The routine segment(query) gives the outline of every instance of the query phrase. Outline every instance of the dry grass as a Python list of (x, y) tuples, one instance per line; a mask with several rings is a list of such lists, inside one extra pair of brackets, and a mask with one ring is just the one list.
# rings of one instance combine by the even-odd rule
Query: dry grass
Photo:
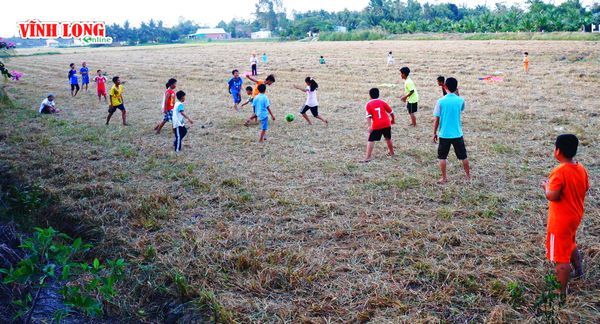
[[(220, 319), (244, 322), (346, 322), (371, 320), (375, 322), (495, 322), (540, 320), (533, 305), (543, 286), (543, 276), (549, 268), (544, 258), (546, 204), (538, 185), (556, 163), (550, 158), (555, 135), (573, 131), (582, 139), (579, 158), (589, 169), (593, 188), (588, 196), (586, 215), (578, 237), (587, 265), (587, 278), (571, 287), (572, 295), (557, 317), (564, 322), (599, 322), (600, 299), (600, 214), (598, 180), (600, 174), (599, 69), (599, 44), (586, 42), (529, 42), (407, 41), (401, 42), (224, 44), (195, 46), (78, 50), (60, 55), (19, 57), (11, 60), (10, 67), (25, 73), (25, 78), (7, 89), (21, 108), (2, 110), (0, 154), (20, 173), (58, 197), (70, 212), (100, 228), (98, 253), (128, 258), (131, 272), (122, 299), (113, 311), (150, 321), (164, 314), (166, 299), (210, 299), (224, 307)], [(462, 170), (453, 156), (449, 162), (450, 185), (437, 186), (436, 146), (431, 143), (431, 111), (440, 91), (434, 82), (438, 74), (457, 77), (468, 106), (464, 116), (464, 128), (475, 180), (469, 184), (462, 181)], [(363, 111), (370, 87), (384, 83), (401, 83), (397, 70), (402, 65), (410, 66), (421, 97), (418, 129), (409, 129), (404, 108), (399, 104), (400, 88), (382, 88), (382, 96), (398, 111), (399, 123), (393, 130), (398, 159), (385, 159), (382, 142), (376, 146), (375, 161), (365, 166), (356, 162), (363, 157), (366, 136)], [(250, 52), (269, 53), (270, 63), (263, 69), (276, 74), (278, 80), (268, 91), (276, 117), (267, 145), (258, 145), (258, 128), (240, 126), (249, 112), (234, 113), (224, 85), (232, 68), (244, 69)], [(100, 68), (127, 81), (125, 94), (131, 127), (121, 128), (118, 113), (109, 128), (103, 125), (107, 107), (98, 104), (93, 92), (69, 99), (66, 75), (68, 63), (86, 60), (91, 70)], [(191, 127), (180, 158), (171, 155), (172, 134), (153, 135), (152, 128), (160, 118), (159, 105), (164, 84), (170, 76), (179, 79), (178, 88), (187, 92), (189, 114), (197, 121), (214, 123), (212, 128)], [(311, 75), (320, 83), (320, 112), (332, 122), (328, 129), (317, 123), (310, 128), (300, 119), (288, 124), (284, 114), (297, 112), (305, 96), (291, 87)], [(32, 112), (48, 91), (54, 92), (64, 113), (57, 117), (39, 116)], [(500, 70), (505, 72), (505, 83), (485, 84), (476, 78)], [(511, 303), (508, 285), (513, 282), (524, 288), (524, 300)], [(530, 51), (531, 75), (521, 75), (521, 51)], [(385, 66), (385, 52), (395, 52), (397, 67)], [(319, 54), (328, 58), (328, 66), (317, 65)]]

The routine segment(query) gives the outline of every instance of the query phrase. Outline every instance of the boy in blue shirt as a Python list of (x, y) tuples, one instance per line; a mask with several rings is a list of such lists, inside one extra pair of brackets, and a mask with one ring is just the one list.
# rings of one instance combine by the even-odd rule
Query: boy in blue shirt
[(258, 87), (259, 94), (253, 100), (253, 105), (256, 112), (247, 120), (247, 124), (251, 120), (256, 117), (260, 123), (261, 127), (259, 142), (261, 143), (266, 141), (266, 133), (268, 129), (268, 120), (269, 114), (274, 122), (275, 118), (270, 108), (270, 102), (268, 98), (265, 94), (266, 90), (266, 85), (261, 83)]
[(231, 95), (233, 99), (234, 105), (234, 109), (239, 112), (238, 105), (239, 103), (240, 105), (241, 99), (241, 94), (240, 94), (243, 83), (243, 79), (239, 77), (239, 71), (236, 69), (232, 71), (233, 78), (232, 76), (228, 82), (228, 90)]
[(465, 103), (464, 99), (456, 94), (458, 87), (458, 81), (454, 78), (448, 78), (445, 82), (446, 87), (450, 93), (438, 100), (434, 110), (434, 134), (433, 139), (434, 143), (438, 143), (438, 135), (439, 137), (438, 156), (442, 177), (437, 183), (444, 184), (447, 182), (446, 170), (447, 158), (451, 146), (453, 146), (457, 158), (462, 161), (467, 180), (470, 180), (470, 168), (463, 136), (461, 125), (461, 114), (465, 107)]
[(86, 64), (86, 62), (83, 62), (82, 65), (81, 69), (80, 67), (80, 72), (82, 80), (82, 86), (81, 84), (82, 91), (85, 86), (85, 90), (87, 93), (88, 89), (88, 86), (90, 81), (89, 78), (89, 69)]
[(68, 78), (70, 83), (71, 89), (71, 93), (72, 97), (76, 96), (78, 92), (80, 89), (78, 82), (77, 70), (75, 68), (75, 64), (71, 62), (70, 66), (70, 70), (68, 74)]

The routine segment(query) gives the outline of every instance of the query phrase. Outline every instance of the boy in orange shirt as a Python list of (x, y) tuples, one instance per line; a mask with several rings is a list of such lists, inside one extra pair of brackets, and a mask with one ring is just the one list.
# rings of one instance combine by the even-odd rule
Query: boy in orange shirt
[(551, 173), (549, 179), (542, 183), (546, 198), (549, 202), (546, 247), (547, 259), (555, 264), (556, 277), (561, 286), (560, 292), (562, 296), (566, 295), (569, 278), (578, 278), (583, 275), (582, 258), (576, 244), (576, 233), (582, 219), (584, 211), (584, 200), (589, 187), (588, 173), (584, 166), (573, 159), (576, 154), (579, 141), (575, 135), (569, 134), (564, 134), (557, 137), (553, 156), (561, 163)]
[(529, 70), (529, 63), (528, 52), (524, 52), (523, 63), (524, 72), (527, 74)]

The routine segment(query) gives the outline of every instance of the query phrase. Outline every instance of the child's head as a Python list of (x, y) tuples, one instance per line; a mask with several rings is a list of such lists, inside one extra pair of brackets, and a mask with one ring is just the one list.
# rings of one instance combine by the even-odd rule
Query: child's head
[(267, 76), (265, 80), (265, 84), (267, 85), (271, 85), (275, 82), (275, 78), (273, 74), (271, 74)]
[(50, 101), (54, 101), (55, 97), (54, 94), (50, 93), (49, 95), (48, 93), (47, 99)]
[(389, 55), (392, 55), (392, 51), (391, 52), (390, 50)]
[(310, 77), (306, 77), (305, 80), (306, 85), (310, 87), (310, 91), (314, 91), (318, 88), (318, 84), (317, 83), (314, 79)]
[(236, 69), (235, 68), (232, 72), (232, 75), (235, 77), (233, 78), (238, 78), (239, 76), (239, 71)]
[(371, 90), (370, 88), (369, 94), (371, 99), (378, 99), (380, 94), (379, 93), (379, 89), (377, 88), (372, 88)]
[(256, 57), (256, 54), (254, 53), (251, 55), (254, 57)]
[(320, 55), (320, 59), (323, 59), (325, 57), (321, 56)]
[(119, 85), (121, 82), (119, 76), (114, 76), (112, 79), (112, 80), (115, 85)]
[(169, 89), (169, 88), (171, 89), (175, 89), (176, 87), (177, 80), (173, 78), (171, 78), (171, 80), (170, 78), (166, 84), (166, 88)]
[(528, 52), (524, 52), (524, 56), (528, 56)]
[(177, 99), (181, 102), (184, 102), (185, 100), (186, 93), (185, 92), (180, 90), (176, 94)]
[(100, 77), (102, 74), (100, 69), (98, 69), (97, 72), (97, 73)]
[(258, 89), (259, 93), (264, 94), (266, 91), (266, 85), (264, 84), (260, 84), (259, 86), (258, 84)]
[(437, 80), (439, 86), (443, 86), (445, 82), (445, 77), (443, 76), (439, 76), (438, 75)]
[(71, 69), (75, 68), (75, 64), (73, 63), (72, 63), (69, 65)]
[(400, 70), (401, 75), (402, 79), (406, 79), (410, 74), (410, 70), (409, 68), (405, 66), (406, 67), (402, 67)]
[(458, 82), (457, 79), (450, 77), (445, 82), (446, 87), (447, 87), (449, 92), (453, 93), (456, 92), (458, 86)]
[(86, 67), (86, 62), (82, 62), (82, 66), (85, 67)]
[(253, 91), (253, 88), (251, 86), (247, 86), (245, 90), (246, 90), (247, 95), (252, 95)]
[(573, 159), (577, 152), (579, 141), (576, 135), (570, 134), (563, 134), (558, 136), (556, 140), (555, 147), (554, 155), (556, 159), (560, 161), (569, 160)]

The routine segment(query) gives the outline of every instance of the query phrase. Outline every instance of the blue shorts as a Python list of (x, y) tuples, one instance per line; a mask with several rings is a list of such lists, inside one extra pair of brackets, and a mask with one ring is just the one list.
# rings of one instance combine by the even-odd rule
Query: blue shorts
[(164, 112), (164, 116), (163, 120), (164, 122), (168, 122), (172, 121), (173, 113), (173, 111), (171, 110), (167, 110), (169, 111)]
[(239, 92), (237, 93), (232, 92), (231, 95), (233, 99), (234, 104), (238, 104), (241, 103), (241, 96)]
[(261, 120), (260, 121), (261, 125), (261, 129), (264, 131), (268, 130), (268, 118), (268, 117)]

